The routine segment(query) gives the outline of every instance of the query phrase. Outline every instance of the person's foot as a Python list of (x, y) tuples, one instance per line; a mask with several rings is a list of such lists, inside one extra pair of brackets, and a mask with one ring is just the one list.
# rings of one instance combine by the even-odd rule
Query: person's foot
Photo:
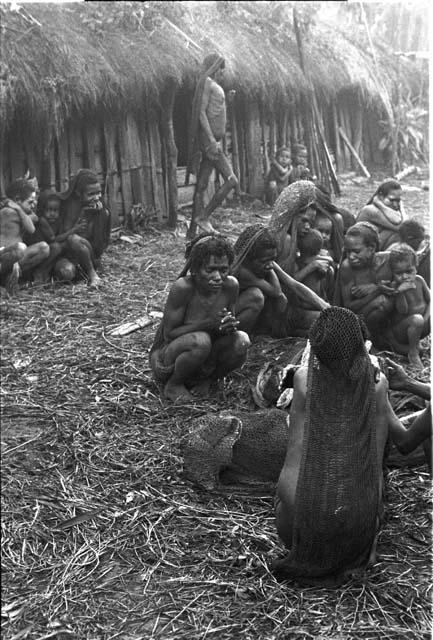
[(21, 269), (18, 262), (15, 262), (13, 265), (12, 270), (6, 281), (6, 290), (8, 294), (13, 295), (17, 292), (19, 279), (21, 275)]
[(409, 362), (414, 368), (421, 369), (423, 368), (423, 364), (421, 358), (420, 358), (418, 350), (414, 349), (415, 350), (409, 350), (408, 354), (408, 358)]
[(101, 283), (101, 279), (96, 273), (90, 277), (89, 283), (89, 287), (93, 288), (97, 288)]
[(193, 386), (191, 390), (192, 394), (195, 396), (205, 397), (209, 395), (211, 389), (212, 381), (210, 378), (206, 378), (196, 385)]
[(197, 226), (204, 231), (210, 233), (215, 233), (215, 229), (214, 228), (208, 219), (201, 218), (203, 219), (197, 219), (196, 222)]
[(184, 385), (179, 383), (175, 383), (168, 381), (164, 388), (164, 396), (168, 399), (173, 401), (184, 402), (189, 402), (193, 400), (193, 396), (189, 392)]

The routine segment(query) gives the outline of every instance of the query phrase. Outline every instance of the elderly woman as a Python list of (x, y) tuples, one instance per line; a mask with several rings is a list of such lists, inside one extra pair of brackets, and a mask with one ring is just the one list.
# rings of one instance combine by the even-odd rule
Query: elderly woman
[(332, 229), (330, 243), (336, 262), (341, 258), (343, 242), (343, 219), (338, 209), (331, 201), (327, 193), (316, 186), (313, 182), (305, 180), (299, 180), (284, 189), (275, 203), (269, 227), (277, 243), (277, 257), (276, 261), (288, 274), (293, 275), (298, 248), (298, 237), (307, 234), (314, 225), (316, 214), (318, 212), (332, 221)]
[(407, 218), (402, 201), (402, 192), (401, 185), (395, 180), (391, 179), (387, 179), (380, 184), (373, 195), (359, 213), (356, 220), (358, 222), (369, 222), (375, 226), (379, 234), (379, 251), (386, 251), (390, 245), (400, 240), (398, 232), (400, 226)]

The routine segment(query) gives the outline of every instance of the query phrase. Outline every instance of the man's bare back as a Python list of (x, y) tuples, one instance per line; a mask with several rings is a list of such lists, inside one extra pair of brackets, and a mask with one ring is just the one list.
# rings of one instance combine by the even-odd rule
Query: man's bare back
[(212, 133), (216, 141), (220, 141), (224, 137), (226, 126), (226, 108), (225, 93), (221, 86), (211, 78), (207, 78), (204, 90), (203, 99), (203, 104), (210, 127)]

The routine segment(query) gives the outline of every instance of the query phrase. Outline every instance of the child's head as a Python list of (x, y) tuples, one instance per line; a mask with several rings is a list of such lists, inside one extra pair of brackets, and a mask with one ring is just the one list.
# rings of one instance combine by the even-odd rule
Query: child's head
[(60, 214), (60, 207), (61, 199), (57, 193), (48, 191), (43, 191), (38, 198), (37, 213), (39, 217), (43, 217), (51, 224), (55, 223), (58, 219)]
[(389, 260), (389, 264), (392, 274), (393, 281), (398, 285), (404, 282), (413, 281), (417, 272), (417, 257), (414, 249), (407, 244), (401, 243), (390, 251)]
[[(274, 238), (267, 228), (260, 224), (256, 224), (245, 228), (238, 238), (235, 244), (235, 251), (236, 255), (241, 254), (248, 245), (252, 242), (250, 247), (244, 257), (244, 264), (249, 269), (258, 277), (264, 277), (268, 271), (272, 269), (272, 263), (276, 260), (277, 254), (277, 246)], [(253, 242), (254, 237), (256, 238)]]
[(399, 228), (398, 233), (402, 242), (410, 246), (416, 251), (419, 247), (425, 236), (425, 229), (423, 225), (418, 221), (414, 219), (410, 219), (405, 221), (401, 224)]
[(306, 258), (318, 255), (323, 246), (323, 239), (322, 235), (319, 230), (315, 229), (311, 229), (308, 233), (298, 238), (298, 246), (301, 256)]
[(324, 247), (328, 248), (330, 242), (332, 231), (333, 224), (331, 219), (317, 212), (315, 220), (315, 228), (321, 233), (323, 240)]
[(36, 205), (36, 192), (34, 182), (21, 178), (12, 182), (6, 189), (6, 196), (20, 205), (25, 213), (30, 214), (34, 212)]
[(76, 194), (80, 199), (83, 207), (87, 208), (96, 209), (101, 208), (102, 191), (98, 176), (93, 171), (86, 169), (80, 169), (75, 179), (75, 188), (74, 190)]
[(289, 166), (291, 163), (291, 156), (290, 149), (287, 147), (283, 146), (278, 149), (275, 156), (277, 161), (281, 166), (285, 168)]
[(358, 222), (347, 230), (344, 240), (344, 247), (347, 258), (351, 267), (355, 269), (363, 268), (372, 262), (375, 254), (379, 247), (379, 237), (376, 229), (370, 222)]
[(307, 166), (308, 162), (308, 154), (305, 145), (301, 144), (294, 144), (292, 148), (292, 156), (294, 164)]

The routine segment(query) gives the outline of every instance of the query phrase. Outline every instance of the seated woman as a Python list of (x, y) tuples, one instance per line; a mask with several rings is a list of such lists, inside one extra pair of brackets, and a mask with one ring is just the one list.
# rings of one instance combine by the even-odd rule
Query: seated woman
[(385, 331), (389, 325), (394, 303), (393, 298), (396, 291), (390, 286), (389, 253), (377, 252), (379, 240), (377, 231), (374, 226), (366, 222), (361, 222), (356, 224), (347, 231), (344, 242), (344, 256), (338, 273), (334, 296), (334, 304), (348, 308), (358, 315), (362, 315), (367, 326), (372, 335), (372, 340), (376, 347), (381, 343)]
[(389, 264), (391, 272), (391, 286), (395, 289), (394, 306), (394, 312), (391, 326), (386, 335), (390, 341), (394, 350), (398, 353), (407, 355), (410, 363), (417, 368), (423, 368), (419, 353), (419, 341), (430, 332), (430, 291), (423, 278), (417, 274), (416, 266), (417, 262), (416, 254), (413, 248), (406, 244), (394, 245), (389, 256)]
[(359, 213), (356, 220), (358, 222), (369, 222), (376, 227), (379, 235), (379, 251), (385, 251), (392, 243), (400, 241), (398, 233), (400, 225), (407, 219), (403, 206), (402, 199), (402, 190), (400, 185), (396, 180), (388, 179), (381, 183), (373, 195)]
[(367, 334), (364, 323), (349, 310), (334, 306), (322, 312), (310, 330), (311, 351), (306, 366), (301, 366), (294, 375), (294, 393), (291, 406), (289, 435), (285, 462), (279, 478), (275, 505), (278, 534), (290, 551), (289, 555), (273, 564), (278, 577), (295, 579), (310, 584), (338, 585), (353, 569), (375, 563), (375, 549), (382, 508), (382, 464), (389, 427), (402, 428), (389, 403), (386, 376), (373, 366), (365, 346)]
[(259, 223), (246, 228), (240, 235), (235, 244), (235, 260), (232, 267), (232, 272), (239, 281), (240, 292), (236, 310), (240, 328), (249, 333), (258, 332), (267, 333), (273, 337), (306, 336), (309, 327), (320, 311), (328, 304), (307, 287), (300, 283), (283, 271), (275, 261), (277, 254), (276, 242), (271, 231)]
[(92, 171), (85, 169), (80, 169), (70, 185), (67, 191), (59, 194), (61, 201), (61, 216), (60, 235), (56, 238), (60, 242), (66, 239), (68, 248), (68, 256), (60, 258), (55, 265), (55, 274), (59, 279), (67, 281), (76, 278), (76, 267), (80, 266), (88, 277), (90, 286), (98, 286), (100, 279), (96, 272), (102, 255), (108, 245), (111, 227), (111, 214), (102, 201), (101, 187), (97, 175)]
[(332, 224), (330, 247), (336, 262), (340, 260), (343, 244), (343, 220), (338, 209), (324, 192), (315, 186), (313, 182), (304, 180), (299, 180), (284, 189), (275, 203), (269, 227), (277, 243), (277, 257), (276, 261), (288, 274), (293, 275), (298, 251), (297, 241), (299, 236), (306, 234), (314, 225), (317, 212), (331, 220)]
[(265, 179), (265, 199), (266, 203), (272, 206), (283, 189), (288, 186), (291, 166), (290, 150), (286, 147), (280, 147), (277, 151), (274, 159), (272, 159), (270, 169)]
[(188, 389), (200, 383), (200, 391), (207, 392), (211, 380), (222, 378), (245, 362), (250, 341), (246, 333), (238, 330), (238, 322), (234, 314), (239, 288), (238, 282), (229, 272), (233, 257), (233, 248), (225, 238), (215, 235), (203, 234), (198, 236), (188, 245), (185, 256), (187, 261), (179, 277), (170, 289), (162, 320), (150, 352), (150, 363), (155, 380), (164, 385), (164, 396), (171, 400), (192, 401), (192, 396)]

